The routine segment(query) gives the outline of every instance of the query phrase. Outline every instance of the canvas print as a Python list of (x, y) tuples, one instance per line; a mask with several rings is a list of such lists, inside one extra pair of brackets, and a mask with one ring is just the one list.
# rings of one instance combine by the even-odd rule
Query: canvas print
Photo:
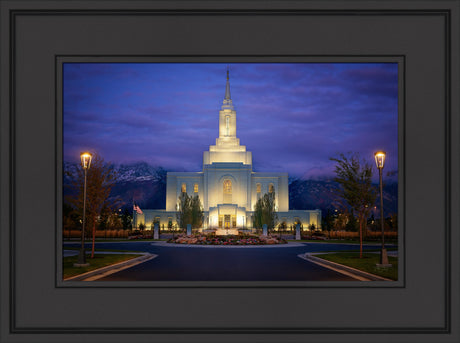
[(398, 63), (62, 63), (63, 169), (62, 278), (67, 281), (394, 281), (398, 278)]

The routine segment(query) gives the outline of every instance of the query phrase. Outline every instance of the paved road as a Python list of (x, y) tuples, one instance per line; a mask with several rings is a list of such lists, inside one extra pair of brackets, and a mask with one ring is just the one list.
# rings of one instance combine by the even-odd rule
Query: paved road
[[(114, 280), (119, 281), (135, 280), (152, 281), (304, 281), (337, 281), (356, 280), (352, 278), (302, 259), (296, 255), (307, 252), (334, 251), (359, 249), (358, 245), (314, 243), (296, 243), (294, 247), (230, 247), (177, 247), (147, 242), (120, 242), (118, 243), (96, 243), (96, 248), (141, 251), (157, 254), (157, 258), (113, 274), (99, 280), (104, 281)], [(78, 244), (65, 244), (65, 247), (72, 246), (78, 246)], [(366, 246), (365, 249), (376, 248), (376, 246)]]

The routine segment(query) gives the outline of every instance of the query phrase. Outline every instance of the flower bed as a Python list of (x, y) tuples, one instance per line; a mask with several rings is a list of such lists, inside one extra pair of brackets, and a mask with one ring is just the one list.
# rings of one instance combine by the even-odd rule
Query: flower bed
[(251, 235), (239, 235), (217, 236), (213, 234), (207, 235), (198, 235), (188, 236), (182, 235), (177, 237), (173, 239), (172, 238), (167, 241), (168, 243), (185, 244), (208, 245), (264, 245), (281, 244), (285, 244), (288, 242), (284, 239), (280, 239), (279, 237), (270, 236), (266, 236), (260, 235), (261, 236)]

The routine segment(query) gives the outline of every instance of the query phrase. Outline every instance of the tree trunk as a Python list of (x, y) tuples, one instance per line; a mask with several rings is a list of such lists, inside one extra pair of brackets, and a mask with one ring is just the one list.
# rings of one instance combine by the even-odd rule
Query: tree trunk
[(92, 247), (91, 258), (94, 258), (95, 246), (95, 241), (96, 229), (96, 225), (94, 221), (92, 229)]
[(363, 250), (363, 233), (362, 229), (363, 223), (362, 218), (363, 217), (359, 216), (359, 228), (360, 244), (360, 259), (362, 258)]

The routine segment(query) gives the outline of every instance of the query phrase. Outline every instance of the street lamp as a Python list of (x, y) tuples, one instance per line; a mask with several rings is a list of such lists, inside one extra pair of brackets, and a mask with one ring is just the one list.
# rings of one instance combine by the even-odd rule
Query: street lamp
[(87, 266), (89, 265), (86, 261), (84, 244), (85, 236), (85, 227), (86, 205), (86, 193), (87, 175), (87, 171), (90, 167), (92, 156), (90, 152), (81, 153), (81, 164), (84, 171), (84, 181), (83, 204), (83, 214), (82, 229), (81, 242), (81, 246), (78, 258), (78, 263), (74, 264), (74, 266), (79, 267)]
[(383, 190), (382, 171), (384, 167), (386, 153), (382, 151), (379, 151), (374, 154), (376, 165), (379, 171), (380, 196), (380, 210), (382, 238), (382, 243), (380, 261), (380, 267), (390, 267), (391, 265), (388, 260), (387, 252), (384, 245), (384, 222), (383, 199)]

